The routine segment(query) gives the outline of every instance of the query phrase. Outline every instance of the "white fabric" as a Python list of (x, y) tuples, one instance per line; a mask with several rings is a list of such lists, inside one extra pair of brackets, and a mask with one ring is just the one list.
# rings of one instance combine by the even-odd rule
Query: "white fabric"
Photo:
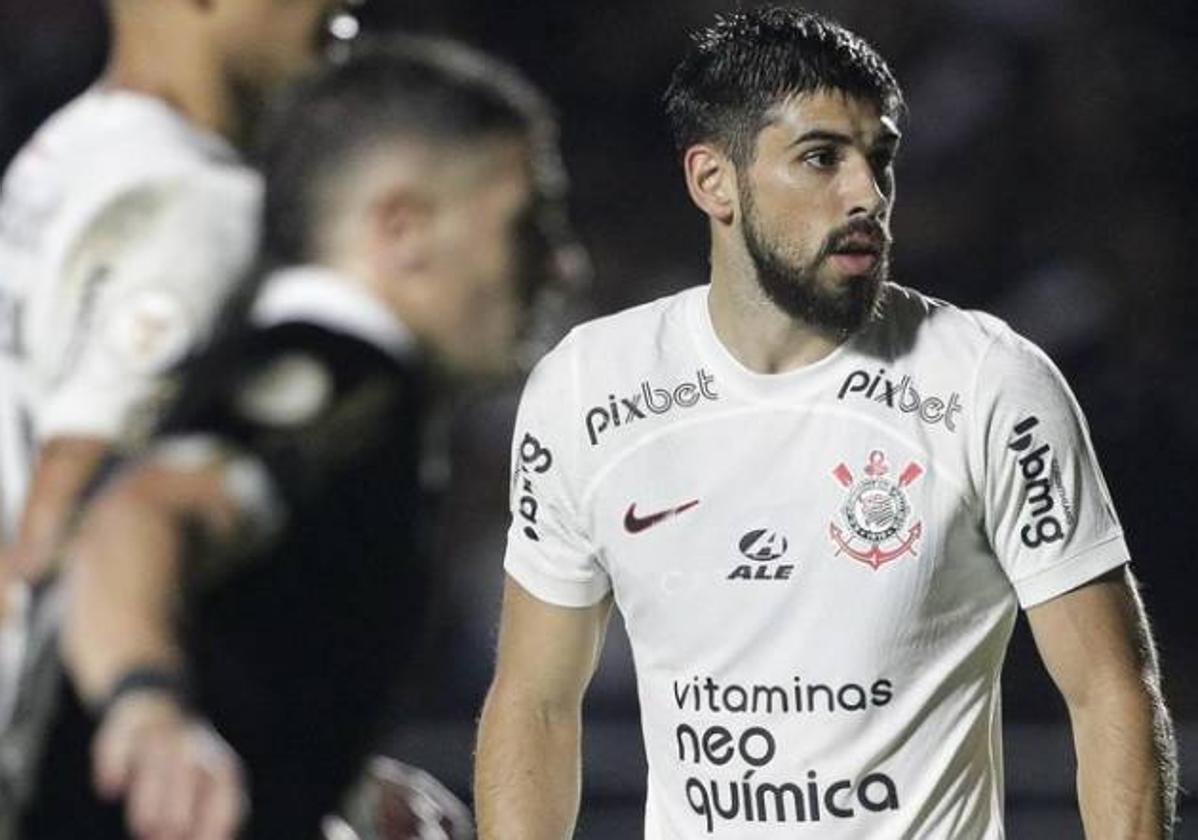
[(99, 87), (89, 90), (50, 119), (19, 154), (5, 176), (0, 201), (0, 487), (9, 538), (22, 505), (34, 444), (59, 435), (116, 438), (158, 395), (162, 372), (205, 337), (221, 301), (247, 268), (256, 246), (261, 186), (258, 178), (220, 138), (195, 128), (158, 99)]
[(401, 360), (414, 354), (416, 349), (415, 340), (409, 329), (381, 302), (353, 280), (327, 268), (311, 265), (303, 265), (278, 270), (267, 279), (251, 310), (253, 323), (266, 327), (285, 322), (309, 323), (358, 338)]
[(746, 370), (725, 350), (711, 327), (705, 286), (581, 326), (543, 360), (527, 381), (513, 441), (513, 516), (504, 567), (529, 592), (552, 604), (584, 607), (612, 591), (632, 641), (649, 769), (645, 835), (650, 840), (694, 838), (998, 838), (1003, 836), (999, 672), (1017, 609), (1045, 601), (1127, 561), (1128, 554), (1078, 408), (1059, 373), (1042, 353), (992, 316), (963, 311), (900, 287), (888, 285), (884, 316), (818, 364), (771, 377)]

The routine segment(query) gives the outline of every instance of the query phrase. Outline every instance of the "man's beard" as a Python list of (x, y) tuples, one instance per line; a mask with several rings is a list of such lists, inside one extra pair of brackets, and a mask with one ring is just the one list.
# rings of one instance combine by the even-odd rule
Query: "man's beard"
[[(760, 232), (751, 192), (746, 191), (741, 195), (744, 214), (743, 235), (747, 251), (755, 266), (757, 283), (773, 304), (797, 320), (840, 335), (846, 335), (858, 329), (876, 313), (881, 301), (881, 288), (889, 273), (889, 240), (880, 224), (872, 219), (854, 220), (831, 232), (814, 258), (808, 263), (787, 260), (780, 248)], [(874, 263), (867, 273), (847, 278), (834, 290), (821, 287), (818, 276), (819, 269), (849, 238), (867, 236), (884, 243)]]

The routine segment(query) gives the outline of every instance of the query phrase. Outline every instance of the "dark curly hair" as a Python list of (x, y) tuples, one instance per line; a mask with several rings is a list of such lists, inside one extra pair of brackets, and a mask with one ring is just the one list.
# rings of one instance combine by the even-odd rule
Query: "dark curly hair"
[(679, 152), (699, 142), (715, 142), (738, 166), (752, 162), (757, 134), (769, 123), (771, 110), (793, 97), (804, 93), (837, 91), (873, 102), (885, 116), (898, 117), (904, 109), (902, 91), (885, 61), (865, 40), (821, 14), (795, 8), (771, 6), (718, 16), (714, 25), (692, 34), (693, 47), (676, 68), (663, 100)]

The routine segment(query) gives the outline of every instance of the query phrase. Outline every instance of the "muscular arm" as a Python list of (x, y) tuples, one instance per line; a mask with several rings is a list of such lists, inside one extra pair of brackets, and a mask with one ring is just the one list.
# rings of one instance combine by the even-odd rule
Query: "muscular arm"
[(581, 713), (582, 699), (599, 657), (611, 608), (610, 596), (594, 606), (576, 609), (552, 606), (536, 599), (509, 577), (506, 581), (496, 675), (489, 691), (481, 718), (476, 762), (475, 795), (481, 840), (560, 840), (571, 837), (579, 806)]
[(1028, 617), (1041, 656), (1068, 705), (1078, 763), (1078, 796), (1087, 838), (1171, 838), (1177, 783), (1177, 761), (1170, 720), (1163, 700), (1155, 650), (1142, 605), (1130, 572), (1120, 568), (1085, 586), (1029, 609)]

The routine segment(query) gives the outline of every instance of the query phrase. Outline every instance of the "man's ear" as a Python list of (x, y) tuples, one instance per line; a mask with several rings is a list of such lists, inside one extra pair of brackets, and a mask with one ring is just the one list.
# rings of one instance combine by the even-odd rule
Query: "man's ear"
[(389, 277), (410, 276), (418, 273), (428, 258), (427, 235), (428, 208), (408, 191), (397, 187), (386, 192), (370, 205), (368, 223), (370, 233), (371, 249)]
[(738, 209), (737, 173), (731, 161), (723, 152), (707, 144), (696, 144), (687, 149), (683, 157), (684, 172), (688, 191), (693, 202), (714, 221), (727, 224), (733, 220)]

